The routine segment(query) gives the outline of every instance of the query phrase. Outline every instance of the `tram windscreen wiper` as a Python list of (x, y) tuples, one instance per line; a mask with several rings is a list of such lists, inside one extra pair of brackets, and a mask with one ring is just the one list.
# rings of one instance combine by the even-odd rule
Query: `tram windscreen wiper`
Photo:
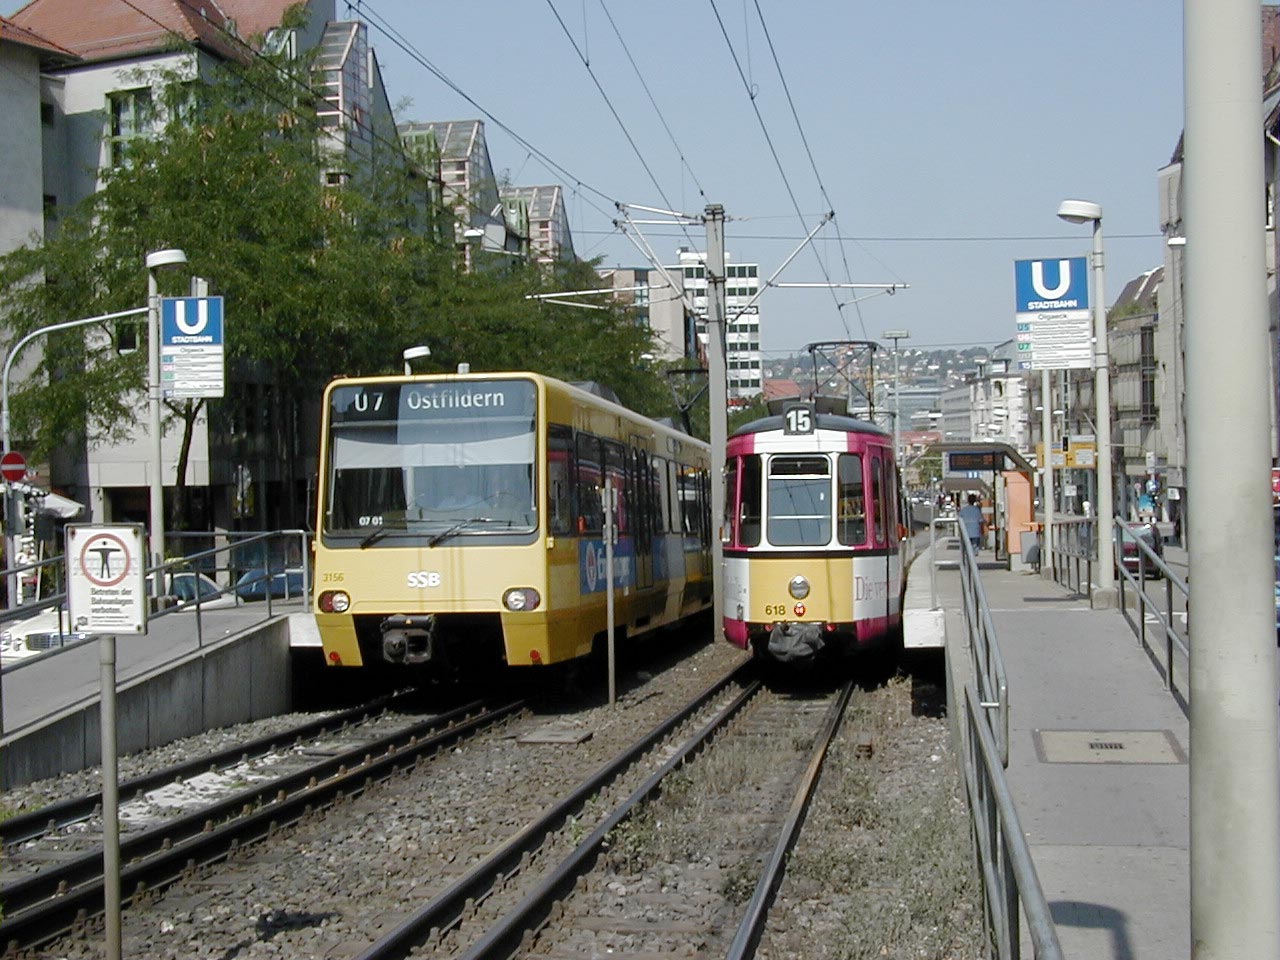
[(510, 520), (502, 521), (482, 516), (477, 516), (461, 520), (444, 530), (432, 536), (427, 543), (428, 548), (433, 547), (457, 535), (469, 526), (476, 524), (503, 523), (510, 527)]
[(384, 524), (377, 527), (363, 539), (359, 542), (359, 548), (363, 550), (384, 538), (394, 529), (404, 529), (391, 524)]

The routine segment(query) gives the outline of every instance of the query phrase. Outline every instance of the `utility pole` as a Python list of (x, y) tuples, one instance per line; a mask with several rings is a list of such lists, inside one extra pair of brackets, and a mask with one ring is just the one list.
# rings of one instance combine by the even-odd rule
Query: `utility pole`
[(724, 478), (723, 469), (727, 439), (727, 375), (725, 353), (726, 298), (725, 293), (724, 208), (719, 203), (705, 206), (705, 220), (707, 251), (707, 315), (706, 319), (709, 381), (708, 390), (710, 422), (711, 468), (711, 497), (713, 568), (713, 634), (718, 640), (722, 636), (724, 612), (723, 555), (722, 531), (724, 526)]
[(1189, 666), (1191, 946), (1196, 960), (1280, 956), (1280, 768), (1277, 751), (1276, 647), (1272, 636), (1274, 570), (1271, 537), (1269, 356), (1275, 344), (1268, 334), (1263, 188), (1261, 19), (1255, 0), (1184, 0), (1185, 156), (1184, 173), (1187, 441), (1190, 609), (1195, 609), (1195, 636)]

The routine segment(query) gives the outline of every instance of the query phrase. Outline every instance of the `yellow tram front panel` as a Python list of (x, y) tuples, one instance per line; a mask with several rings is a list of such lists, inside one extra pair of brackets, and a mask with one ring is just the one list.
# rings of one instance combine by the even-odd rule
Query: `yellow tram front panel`
[[(897, 612), (897, 598), (890, 586), (899, 565), (897, 558), (880, 555), (859, 555), (816, 557), (791, 557), (782, 552), (756, 552), (749, 557), (732, 556), (725, 559), (725, 611), (728, 618), (754, 623), (799, 622), (851, 623)], [(803, 598), (793, 595), (792, 583), (801, 577), (808, 589)]]

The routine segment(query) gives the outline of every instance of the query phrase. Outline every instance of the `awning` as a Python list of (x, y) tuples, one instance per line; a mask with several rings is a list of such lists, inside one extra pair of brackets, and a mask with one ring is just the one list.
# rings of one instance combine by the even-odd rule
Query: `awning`
[(33, 501), (36, 512), (67, 520), (78, 518), (84, 511), (84, 505), (64, 496), (49, 491), (45, 491), (26, 483), (15, 482), (11, 484), (0, 484), (7, 496), (7, 488), (11, 485), (15, 492), (19, 493)]

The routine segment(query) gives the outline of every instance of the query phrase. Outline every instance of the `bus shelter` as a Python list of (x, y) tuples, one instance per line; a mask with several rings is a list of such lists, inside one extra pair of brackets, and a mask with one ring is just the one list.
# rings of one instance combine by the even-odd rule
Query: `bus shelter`
[(1020, 569), (1027, 561), (1024, 556), (1037, 535), (1039, 526), (1035, 519), (1035, 468), (1011, 445), (1002, 442), (972, 441), (933, 444), (931, 450), (941, 453), (943, 470), (940, 485), (943, 492), (957, 497), (962, 504), (971, 493), (979, 497), (989, 528), (994, 532), (992, 543), (997, 561), (1005, 562), (1013, 569)]

